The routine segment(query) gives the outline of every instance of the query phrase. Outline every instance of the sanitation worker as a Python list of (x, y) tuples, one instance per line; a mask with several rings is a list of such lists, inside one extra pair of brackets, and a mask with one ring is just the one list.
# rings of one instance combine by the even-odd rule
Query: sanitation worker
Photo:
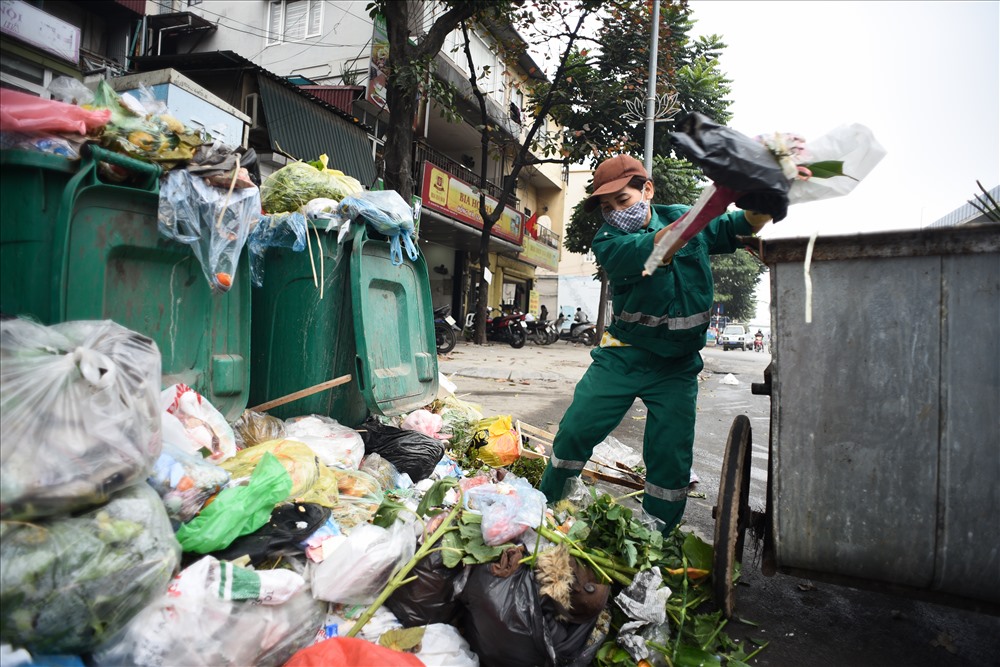
[(624, 154), (604, 160), (594, 172), (593, 193), (583, 205), (588, 213), (599, 207), (605, 222), (595, 236), (591, 246), (599, 264), (607, 273), (611, 285), (613, 320), (592, 355), (593, 362), (575, 389), (573, 401), (560, 423), (540, 486), (550, 503), (563, 498), (566, 482), (581, 472), (596, 446), (616, 428), (637, 397), (642, 399), (647, 409), (643, 446), (646, 481), (642, 504), (647, 513), (663, 521), (662, 532), (667, 535), (680, 522), (685, 508), (692, 462), (699, 372), (704, 368), (699, 350), (704, 347), (714, 296), (709, 254), (732, 253), (739, 247), (736, 236), (755, 233), (772, 218), (764, 214), (734, 210), (717, 217), (650, 276), (643, 277), (643, 267), (668, 225), (678, 219), (689, 207), (677, 205), (652, 205), (654, 186), (641, 162)]

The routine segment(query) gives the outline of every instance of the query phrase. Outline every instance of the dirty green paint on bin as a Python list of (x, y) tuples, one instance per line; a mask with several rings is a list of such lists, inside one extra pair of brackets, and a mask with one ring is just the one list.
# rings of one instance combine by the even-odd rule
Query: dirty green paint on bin
[(296, 252), (285, 249), (269, 249), (266, 256), (263, 287), (254, 289), (250, 405), (257, 405), (350, 373), (353, 381), (269, 410), (270, 414), (283, 418), (312, 414), (327, 415), (348, 426), (358, 426), (369, 413), (395, 415), (424, 406), (437, 396), (438, 383), (430, 291), (426, 264), (421, 254), (417, 261), (405, 260), (402, 266), (391, 266), (388, 242), (369, 238), (363, 227), (356, 227), (343, 244), (337, 244), (336, 233), (320, 233), (320, 241), (311, 240), (316, 273), (321, 274), (318, 245), (323, 255), (323, 300), (315, 284), (308, 251)]
[(231, 421), (245, 409), (249, 387), (250, 299), (249, 269), (245, 250), (228, 293), (214, 295), (191, 248), (161, 237), (157, 229), (159, 167), (95, 149), (95, 155), (137, 174), (140, 184), (128, 186), (102, 182), (97, 173), (97, 158), (85, 157), (78, 166), (61, 157), (21, 151), (0, 151), (1, 195), (0, 308), (5, 314), (31, 316), (46, 324), (75, 320), (109, 319), (154, 339), (163, 358), (163, 386), (183, 382), (200, 392)]

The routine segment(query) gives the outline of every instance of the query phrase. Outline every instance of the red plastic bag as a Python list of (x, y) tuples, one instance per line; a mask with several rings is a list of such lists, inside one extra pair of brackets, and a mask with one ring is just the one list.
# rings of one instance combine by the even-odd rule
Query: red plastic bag
[(46, 100), (26, 93), (5, 89), (2, 95), (2, 104), (0, 104), (0, 131), (71, 133), (85, 135), (107, 124), (111, 115), (110, 109), (88, 110), (78, 106), (52, 100)]
[(424, 667), (424, 663), (415, 656), (407, 653), (392, 650), (361, 639), (353, 638), (333, 637), (298, 651), (283, 667), (368, 667), (372, 666), (387, 667)]

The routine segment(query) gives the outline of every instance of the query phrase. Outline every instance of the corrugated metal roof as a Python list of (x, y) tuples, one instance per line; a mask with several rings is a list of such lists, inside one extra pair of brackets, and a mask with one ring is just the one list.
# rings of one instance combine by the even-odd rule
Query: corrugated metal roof
[[(955, 226), (972, 222), (984, 222), (988, 221), (988, 217), (970, 203), (967, 203), (948, 214), (929, 224), (928, 227), (933, 228)], [(996, 186), (989, 191), (989, 195), (995, 200), (1000, 200), (1000, 186)]]
[(371, 146), (364, 130), (357, 124), (349, 124), (333, 116), (325, 109), (267, 77), (260, 77), (258, 81), (271, 145), (280, 152), (305, 160), (312, 160), (324, 153), (328, 155), (330, 168), (338, 169), (356, 178), (365, 186), (371, 187), (377, 177)]
[(319, 85), (300, 85), (299, 87), (320, 99), (333, 106), (338, 108), (346, 113), (353, 115), (353, 105), (354, 101), (359, 98), (365, 89), (363, 86), (341, 86)]

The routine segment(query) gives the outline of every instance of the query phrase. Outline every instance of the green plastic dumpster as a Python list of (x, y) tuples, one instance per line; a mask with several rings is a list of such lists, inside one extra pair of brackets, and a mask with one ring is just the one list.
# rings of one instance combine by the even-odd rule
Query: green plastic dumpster
[[(250, 303), (249, 266), (245, 250), (230, 290), (224, 295), (213, 294), (190, 247), (162, 238), (156, 230), (160, 167), (92, 147), (78, 164), (61, 157), (19, 150), (0, 151), (0, 311), (9, 315), (28, 315), (46, 324), (85, 319), (108, 319), (155, 339), (163, 358), (163, 386), (183, 382), (202, 394), (230, 420), (235, 420), (246, 406), (249, 385)], [(124, 168), (134, 176), (129, 185), (102, 182), (97, 166), (101, 160)]]
[(427, 266), (422, 255), (415, 261), (405, 260), (401, 266), (391, 265), (388, 242), (370, 237), (363, 224), (356, 224), (350, 237), (338, 245), (335, 234), (319, 233), (322, 256), (323, 299), (314, 282), (313, 265), (320, 276), (317, 242), (312, 241), (314, 260), (311, 264), (308, 252), (269, 248), (265, 263), (263, 286), (254, 290), (253, 305), (250, 405), (258, 405), (350, 373), (352, 381), (267, 411), (283, 419), (307, 414), (327, 415), (351, 427), (359, 425), (369, 413), (395, 415), (421, 407), (435, 399), (438, 389), (438, 371)]

